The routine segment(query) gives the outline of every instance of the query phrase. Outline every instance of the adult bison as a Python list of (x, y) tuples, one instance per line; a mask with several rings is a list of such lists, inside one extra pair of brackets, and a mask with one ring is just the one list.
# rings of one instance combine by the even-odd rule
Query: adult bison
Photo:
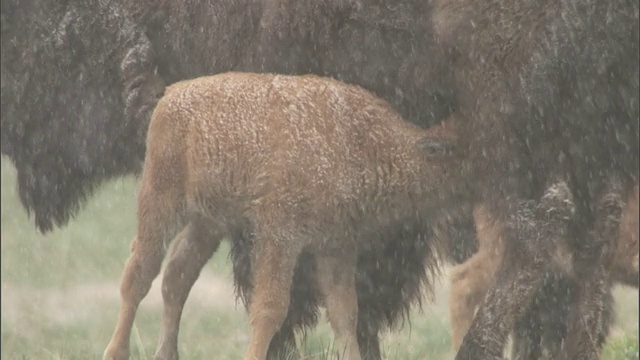
[(16, 166), (20, 199), (27, 211), (34, 213), (36, 226), (42, 233), (65, 224), (78, 210), (84, 198), (104, 179), (138, 171), (144, 158), (144, 139), (146, 135), (147, 118), (164, 88), (164, 83), (157, 74), (151, 46), (143, 30), (126, 17), (118, 3), (101, 1), (3, 1), (1, 11), (2, 32), (1, 71), (1, 114), (2, 154), (7, 155)]
[(601, 329), (602, 298), (609, 280), (609, 265), (614, 247), (610, 243), (618, 238), (620, 216), (638, 173), (639, 128), (638, 83), (639, 39), (638, 2), (623, 0), (603, 1), (461, 0), (442, 0), (433, 14), (438, 36), (457, 53), (454, 74), (462, 125), (461, 142), (467, 144), (469, 179), (473, 179), (477, 196), (503, 224), (505, 251), (496, 278), (462, 343), (457, 359), (500, 359), (507, 335), (528, 308), (536, 290), (541, 287), (546, 270), (567, 274), (575, 285), (564, 353), (567, 358), (598, 359), (598, 334)]

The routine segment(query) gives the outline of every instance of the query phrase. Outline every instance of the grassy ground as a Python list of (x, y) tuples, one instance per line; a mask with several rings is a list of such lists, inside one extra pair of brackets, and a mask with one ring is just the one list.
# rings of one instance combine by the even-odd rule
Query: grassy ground
[[(119, 302), (118, 283), (135, 229), (135, 180), (130, 178), (113, 181), (100, 189), (75, 220), (66, 227), (45, 236), (37, 233), (17, 198), (15, 191), (15, 170), (4, 157), (1, 164), (1, 284), (2, 288), (0, 357), (7, 360), (20, 359), (99, 359), (114, 328)], [(227, 246), (218, 251), (193, 289), (183, 315), (179, 348), (182, 359), (236, 359), (241, 357), (248, 340), (248, 329), (246, 315), (242, 306), (236, 304), (232, 288)], [(395, 333), (384, 335), (384, 350), (388, 359), (451, 359), (447, 302), (448, 283), (442, 280), (434, 303), (426, 306), (424, 312), (414, 314), (411, 325)], [(638, 293), (634, 290), (619, 288), (616, 292), (618, 318), (614, 333), (604, 353), (604, 359), (637, 359), (638, 339)], [(132, 338), (132, 359), (152, 359), (160, 329), (161, 299), (158, 278), (154, 286), (141, 305)], [(326, 359), (332, 336), (325, 322), (304, 339), (303, 352), (306, 359)]]

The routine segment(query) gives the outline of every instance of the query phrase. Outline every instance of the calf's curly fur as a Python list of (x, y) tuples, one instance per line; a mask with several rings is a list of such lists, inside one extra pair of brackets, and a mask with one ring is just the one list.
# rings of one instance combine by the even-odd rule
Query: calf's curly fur
[(429, 219), (436, 218), (444, 207), (462, 201), (464, 192), (456, 183), (459, 163), (452, 142), (437, 131), (422, 129), (405, 121), (385, 102), (359, 87), (312, 75), (297, 77), (244, 73), (228, 73), (177, 83), (169, 87), (154, 112), (148, 134), (147, 149), (138, 202), (138, 233), (132, 244), (132, 253), (125, 267), (122, 283), (122, 305), (116, 330), (104, 356), (109, 359), (127, 358), (130, 332), (136, 309), (160, 269), (166, 245), (182, 227), (187, 226), (183, 239), (173, 253), (163, 282), (164, 316), (162, 333), (156, 358), (176, 359), (179, 320), (184, 302), (201, 266), (211, 255), (222, 237), (230, 236), (233, 242), (251, 240), (249, 258), (240, 264), (250, 264), (250, 292), (246, 292), (252, 332), (246, 359), (265, 359), (272, 339), (287, 318), (296, 269), (304, 251), (315, 256), (315, 282), (335, 335), (338, 348), (349, 359), (360, 359), (357, 335), (358, 303), (356, 285), (358, 255), (367, 250), (383, 251), (390, 241), (422, 241), (422, 254), (436, 263), (439, 244), (427, 236)]

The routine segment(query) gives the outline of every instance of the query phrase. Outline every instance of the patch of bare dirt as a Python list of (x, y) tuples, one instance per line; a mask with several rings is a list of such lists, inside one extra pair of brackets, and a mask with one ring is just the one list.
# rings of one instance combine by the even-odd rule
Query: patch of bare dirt
[[(37, 319), (40, 323), (44, 322), (56, 326), (63, 326), (70, 325), (95, 316), (96, 312), (104, 311), (106, 307), (117, 309), (120, 302), (119, 283), (87, 283), (61, 288), (36, 288), (13, 283), (3, 282), (2, 287), (1, 305), (3, 326), (21, 327)], [(188, 312), (191, 308), (224, 309), (232, 310), (236, 308), (235, 296), (231, 282), (227, 279), (221, 276), (209, 273), (203, 273), (193, 287), (184, 310)], [(150, 291), (141, 304), (140, 308), (158, 310), (162, 308), (161, 283), (162, 274), (153, 283)]]

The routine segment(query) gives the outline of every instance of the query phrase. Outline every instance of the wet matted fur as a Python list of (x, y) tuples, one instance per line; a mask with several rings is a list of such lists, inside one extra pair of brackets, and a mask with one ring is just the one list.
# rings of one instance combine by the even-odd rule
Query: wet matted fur
[[(451, 283), (450, 309), (452, 328), (452, 348), (457, 351), (462, 339), (472, 320), (477, 307), (481, 302), (492, 282), (502, 257), (504, 246), (500, 234), (499, 224), (493, 221), (482, 207), (475, 207), (474, 214), (479, 250), (471, 258), (452, 269)], [(511, 356), (515, 359), (537, 359), (542, 357), (544, 353), (554, 359), (558, 356), (562, 341), (566, 335), (566, 321), (568, 317), (572, 289), (574, 285), (571, 280), (550, 272), (546, 274), (542, 289), (538, 291), (531, 307), (523, 318), (516, 324), (514, 336), (514, 348)], [(599, 342), (603, 344), (613, 320), (613, 309), (612, 286), (617, 282), (638, 288), (638, 268), (633, 258), (637, 259), (638, 247), (638, 185), (636, 184), (634, 194), (628, 199), (620, 226), (620, 239), (610, 239), (611, 246), (616, 248), (611, 266), (611, 282), (606, 291), (603, 324)]]
[(472, 182), (478, 202), (486, 205), (503, 225), (505, 253), (493, 283), (462, 343), (457, 359), (500, 359), (507, 336), (518, 319), (523, 317), (548, 271), (569, 275), (576, 282), (563, 356), (568, 358), (597, 359), (599, 355), (598, 333), (602, 327), (602, 309), (609, 277), (610, 241), (618, 238), (620, 216), (638, 175), (638, 97), (638, 49), (639, 43), (638, 2), (622, 0), (607, 1), (443, 0), (436, 5), (433, 16), (438, 37), (456, 53), (454, 68), (457, 103), (461, 123), (460, 143), (467, 151), (468, 173), (464, 176)]

